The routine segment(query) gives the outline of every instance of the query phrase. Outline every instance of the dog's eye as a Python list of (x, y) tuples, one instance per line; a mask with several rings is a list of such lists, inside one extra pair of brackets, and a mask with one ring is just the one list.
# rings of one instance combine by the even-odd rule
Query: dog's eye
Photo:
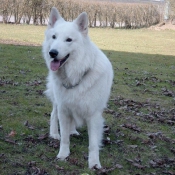
[(51, 37), (54, 39), (56, 39), (56, 36), (54, 35)]
[(66, 41), (67, 42), (71, 42), (73, 40), (71, 38), (67, 38)]

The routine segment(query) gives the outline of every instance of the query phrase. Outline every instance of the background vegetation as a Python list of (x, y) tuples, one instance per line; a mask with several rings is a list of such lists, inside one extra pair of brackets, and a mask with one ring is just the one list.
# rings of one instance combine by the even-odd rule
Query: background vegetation
[[(89, 170), (87, 161), (88, 149), (88, 139), (86, 127), (79, 129), (80, 137), (71, 136), (71, 154), (65, 162), (60, 162), (55, 159), (59, 148), (59, 141), (49, 138), (48, 136), (51, 107), (50, 103), (43, 94), (46, 82), (47, 69), (41, 53), (41, 46), (44, 36), (44, 31), (46, 27), (42, 26), (24, 25), (8, 25), (0, 24), (0, 42), (5, 44), (0, 44), (0, 149), (0, 174), (7, 175), (22, 174), (33, 175), (79, 175), (85, 173), (92, 175), (96, 174), (127, 175), (175, 175), (175, 64), (175, 31), (168, 30), (162, 31), (158, 31), (142, 29), (132, 30), (124, 30), (91, 28), (89, 31), (90, 38), (100, 47), (112, 62), (115, 75), (110, 99), (108, 105), (103, 114), (106, 121), (105, 132), (103, 142), (103, 146), (100, 152), (100, 157), (103, 168), (100, 170)], [(34, 47), (29, 45), (39, 45)]]
[(175, 19), (175, 1), (173, 0), (169, 0), (170, 6), (170, 16), (171, 20)]
[[(13, 15), (14, 19), (14, 23), (18, 23), (22, 22), (27, 24), (31, 23), (36, 24), (43, 24), (47, 23), (49, 13), (52, 6), (57, 7), (62, 16), (67, 20), (72, 20), (78, 16), (81, 12), (86, 11), (89, 16), (89, 27), (104, 27), (109, 26), (112, 28), (118, 27), (133, 28), (147, 27), (160, 22), (163, 20), (164, 10), (164, 3), (157, 3), (159, 4), (151, 3), (129, 3), (122, 3), (120, 2), (118, 3), (110, 1), (97, 1), (93, 0), (89, 1), (81, 0), (0, 0), (0, 11), (3, 18), (3, 23), (8, 23)], [(173, 5), (175, 3), (172, 1)]]

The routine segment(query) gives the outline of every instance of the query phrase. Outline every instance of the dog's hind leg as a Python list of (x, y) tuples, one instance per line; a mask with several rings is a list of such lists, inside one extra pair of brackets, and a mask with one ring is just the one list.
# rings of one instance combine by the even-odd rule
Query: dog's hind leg
[(70, 133), (72, 135), (80, 135), (78, 131), (76, 130), (76, 126), (75, 121), (72, 117), (71, 125), (70, 128), (71, 126)]
[(60, 147), (59, 154), (57, 156), (58, 159), (63, 160), (67, 157), (69, 156), (70, 152), (70, 147), (69, 149), (70, 141), (70, 137), (71, 117), (64, 115), (65, 114), (61, 114), (59, 115), (60, 131), (61, 136)]
[(90, 117), (88, 121), (87, 119), (88, 132), (89, 138), (89, 156), (88, 160), (89, 164), (89, 168), (93, 168), (94, 166), (99, 169), (101, 168), (101, 165), (99, 159), (99, 147), (101, 146), (101, 142), (103, 133), (103, 120), (102, 116), (100, 112), (99, 112)]
[(57, 108), (56, 104), (53, 104), (53, 109), (51, 113), (50, 122), (50, 137), (52, 137), (52, 138), (60, 140), (60, 136), (58, 132), (58, 117)]

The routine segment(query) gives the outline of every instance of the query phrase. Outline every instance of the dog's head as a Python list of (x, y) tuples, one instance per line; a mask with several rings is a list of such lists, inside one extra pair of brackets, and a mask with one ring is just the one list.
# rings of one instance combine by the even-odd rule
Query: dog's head
[(79, 15), (73, 22), (68, 22), (63, 19), (60, 15), (58, 11), (55, 7), (53, 7), (50, 14), (48, 28), (45, 34), (45, 41), (43, 45), (43, 48), (44, 56), (46, 60), (48, 66), (52, 71), (56, 71), (59, 69), (71, 60), (72, 61), (75, 59), (84, 52), (84, 50), (82, 46), (84, 45), (88, 34), (88, 18), (86, 13), (84, 12)]

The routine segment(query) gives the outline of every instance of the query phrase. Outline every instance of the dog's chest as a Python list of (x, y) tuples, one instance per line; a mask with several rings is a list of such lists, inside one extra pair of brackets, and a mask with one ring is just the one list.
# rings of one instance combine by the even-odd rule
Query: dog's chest
[(60, 109), (60, 110), (64, 112), (65, 111), (71, 115), (79, 118), (83, 118), (85, 119), (86, 117), (91, 115), (94, 111), (95, 106), (93, 101), (92, 90), (91, 88), (87, 89), (87, 87), (83, 85), (82, 81), (79, 85), (78, 85), (71, 89), (67, 89), (63, 86), (62, 82), (63, 81), (58, 78), (54, 80), (54, 95), (56, 99), (58, 106)]
[(75, 121), (77, 126), (81, 126), (85, 123), (84, 122), (89, 115), (89, 111), (90, 112), (87, 105), (84, 101), (84, 100), (78, 97), (73, 97), (72, 95), (70, 99), (67, 95), (62, 102), (61, 106), (63, 106), (60, 108), (64, 109), (63, 111), (70, 116), (74, 118)]

